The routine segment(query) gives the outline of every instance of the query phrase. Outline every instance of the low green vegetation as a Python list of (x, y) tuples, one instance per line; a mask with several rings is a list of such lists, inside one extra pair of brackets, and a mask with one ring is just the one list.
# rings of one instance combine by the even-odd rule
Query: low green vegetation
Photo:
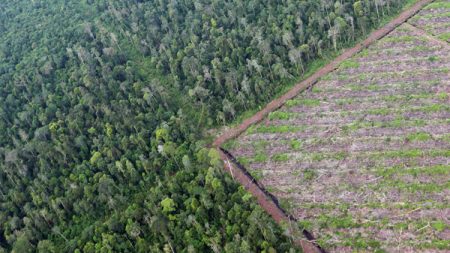
[(393, 43), (391, 42), (399, 43), (404, 42), (402, 43), (409, 42), (420, 40), (424, 40), (424, 38), (422, 38), (415, 36), (391, 36), (391, 37), (383, 39), (382, 42), (385, 43)]
[(345, 60), (347, 61), (343, 61), (340, 65), (340, 68), (344, 69), (353, 68), (358, 68), (360, 66), (359, 62), (352, 60)]
[(430, 56), (429, 58), (428, 56), (428, 61), (433, 62), (435, 62), (439, 60), (439, 57), (435, 56)]
[(338, 160), (344, 160), (348, 155), (348, 153), (344, 151), (339, 151), (341, 152), (316, 152), (307, 154), (306, 158), (308, 158), (316, 162), (322, 161), (327, 159)]
[(434, 222), (433, 221), (432, 226), (436, 231), (441, 232), (445, 230), (446, 229), (450, 228), (450, 227), (445, 221), (439, 220)]
[(380, 89), (379, 85), (373, 84), (365, 85), (351, 84), (350, 84), (346, 86), (351, 89), (353, 91), (366, 91), (364, 90), (376, 91)]
[(317, 176), (317, 172), (315, 170), (311, 169), (307, 169), (303, 172), (303, 176), (304, 180), (309, 181), (310, 181), (316, 178)]
[(445, 33), (438, 35), (438, 38), (442, 40), (449, 41), (450, 41), (450, 31), (449, 33)]
[[(419, 127), (424, 126), (428, 123), (424, 120), (419, 119), (411, 120), (407, 120), (403, 117), (399, 117), (391, 121), (359, 121), (351, 123), (350, 124), (341, 126), (341, 129), (347, 133), (361, 129), (372, 128), (392, 128), (413, 127)], [(439, 120), (434, 122), (437, 124), (446, 122), (445, 121)], [(382, 114), (375, 113), (370, 112), (371, 114), (378, 115)], [(387, 113), (381, 115), (388, 115), (388, 111)]]
[(269, 126), (259, 126), (253, 130), (249, 130), (249, 133), (255, 132), (256, 133), (283, 133), (296, 132), (301, 130), (305, 128), (301, 126), (281, 125), (271, 125)]
[(338, 229), (340, 228), (344, 228), (348, 229), (349, 228), (362, 226), (357, 222), (355, 221), (351, 215), (343, 216), (339, 217), (326, 215), (324, 214), (319, 215), (319, 216), (317, 221), (321, 227), (332, 228)]
[(320, 104), (320, 100), (314, 99), (294, 99), (286, 102), (286, 105), (289, 109), (289, 107), (302, 106), (312, 107), (319, 106)]
[(393, 111), (389, 108), (377, 108), (375, 109), (371, 109), (367, 110), (368, 115), (369, 114), (378, 115), (387, 115)]
[(433, 3), (432, 3), (425, 7), (424, 9), (428, 10), (429, 9), (450, 9), (450, 3), (445, 1), (438, 1)]
[(250, 172), (253, 178), (257, 180), (259, 180), (263, 179), (263, 172), (259, 170), (251, 170)]
[(266, 162), (268, 160), (268, 156), (264, 153), (259, 153), (257, 154), (253, 157), (253, 161), (258, 162)]
[(393, 150), (370, 153), (370, 156), (374, 157), (383, 158), (410, 158), (425, 157), (429, 156), (430, 157), (437, 157), (441, 156), (446, 157), (450, 157), (450, 150), (443, 150), (439, 149), (431, 150), (412, 149), (408, 150)]
[(434, 165), (436, 166), (415, 167), (409, 168), (406, 166), (398, 166), (387, 168), (383, 168), (374, 170), (374, 171), (378, 176), (382, 176), (386, 178), (388, 177), (392, 177), (394, 175), (412, 175), (416, 177), (420, 176), (421, 175), (429, 175), (431, 176), (436, 175), (440, 175), (444, 176), (450, 174), (450, 166), (448, 165)]
[(418, 133), (413, 133), (408, 135), (406, 138), (407, 141), (426, 141), (431, 139), (432, 137), (429, 133), (423, 132), (416, 132)]
[(297, 140), (291, 140), (290, 143), (290, 147), (294, 150), (300, 150), (303, 144), (301, 141)]
[(427, 106), (426, 106), (419, 108), (415, 109), (418, 111), (421, 111), (430, 113), (433, 112), (446, 111), (450, 111), (450, 105), (440, 104), (435, 104)]
[(289, 160), (290, 159), (289, 154), (276, 154), (272, 156), (271, 159), (272, 160), (276, 162), (284, 162)]
[(288, 113), (289, 112), (276, 111), (269, 114), (269, 119), (272, 120), (287, 120), (292, 119), (292, 114)]
[(435, 248), (442, 250), (448, 250), (450, 247), (450, 240), (432, 240), (432, 241), (427, 243), (423, 243), (419, 245), (418, 244), (418, 248), (426, 249), (430, 249)]
[(437, 94), (437, 97), (442, 100), (444, 100), (444, 101), (449, 99), (449, 94), (444, 92), (441, 92)]
[(227, 150), (230, 150), (236, 147), (238, 146), (236, 145), (240, 145), (239, 144), (236, 139), (233, 139), (226, 142), (226, 143), (221, 146)]
[(443, 141), (447, 141), (446, 142), (450, 143), (450, 133), (448, 134), (446, 134), (441, 137)]
[(450, 188), (450, 182), (448, 182), (443, 184), (431, 183), (415, 183), (417, 182), (409, 183), (405, 183), (404, 181), (400, 180), (392, 180), (388, 181), (385, 181), (382, 183), (375, 186), (370, 186), (370, 188), (377, 191), (381, 191), (381, 189), (388, 190), (388, 187), (401, 191), (409, 192), (411, 193), (415, 193), (420, 192), (425, 194), (430, 193), (434, 193), (441, 192), (445, 190)]

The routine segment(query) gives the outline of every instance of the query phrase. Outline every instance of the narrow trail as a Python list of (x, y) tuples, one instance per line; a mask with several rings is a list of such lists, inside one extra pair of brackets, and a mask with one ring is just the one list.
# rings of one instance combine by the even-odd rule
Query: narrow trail
[(286, 93), (280, 97), (267, 104), (266, 107), (248, 119), (244, 120), (240, 125), (224, 132), (213, 142), (213, 146), (217, 149), (225, 165), (225, 170), (229, 172), (233, 178), (245, 187), (256, 198), (258, 202), (265, 211), (270, 214), (275, 221), (289, 229), (290, 233), (294, 239), (294, 243), (298, 246), (302, 248), (305, 253), (323, 253), (327, 251), (319, 247), (315, 242), (314, 236), (308, 231), (299, 229), (295, 219), (278, 205), (278, 200), (259, 184), (241, 164), (227, 151), (220, 146), (227, 141), (237, 137), (248, 129), (252, 125), (262, 121), (269, 113), (278, 109), (282, 106), (289, 100), (295, 97), (301, 92), (312, 86), (322, 77), (335, 70), (344, 61), (352, 57), (361, 51), (390, 33), (395, 29), (406, 22), (423, 8), (435, 0), (420, 0), (414, 5), (400, 14), (399, 16), (383, 27), (371, 33), (367, 39), (352, 48), (348, 49), (334, 60), (303, 81), (299, 83)]

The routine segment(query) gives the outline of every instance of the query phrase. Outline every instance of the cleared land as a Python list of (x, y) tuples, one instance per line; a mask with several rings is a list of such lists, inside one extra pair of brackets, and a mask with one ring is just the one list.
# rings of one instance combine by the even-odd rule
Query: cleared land
[(431, 4), (425, 8), (417, 15), (408, 22), (420, 28), (441, 39), (445, 41), (450, 42), (450, 1), (446, 0), (440, 0), (442, 1), (437, 1)]
[[(318, 238), (321, 245), (332, 252), (348, 252), (361, 249), (373, 251), (377, 249), (393, 252), (448, 252), (450, 248), (450, 86), (450, 51), (448, 45), (427, 36), (418, 36), (418, 30), (405, 24), (352, 59), (342, 63), (338, 69), (320, 80), (312, 89), (287, 102), (281, 109), (270, 114), (266, 120), (250, 128), (236, 139), (224, 145), (250, 172), (264, 187), (281, 201), (284, 207)], [(438, 39), (441, 32), (440, 27), (448, 27), (449, 22), (434, 18), (430, 13), (449, 13), (448, 1), (440, 1), (432, 4), (408, 22), (414, 26), (422, 28)], [(418, 20), (426, 25), (420, 27)]]

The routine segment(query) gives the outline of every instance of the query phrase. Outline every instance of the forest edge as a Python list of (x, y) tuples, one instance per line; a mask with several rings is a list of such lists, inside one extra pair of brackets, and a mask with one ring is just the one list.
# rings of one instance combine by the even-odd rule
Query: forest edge
[(233, 155), (221, 147), (226, 142), (239, 136), (251, 126), (260, 122), (270, 113), (278, 109), (282, 106), (289, 100), (295, 97), (303, 91), (311, 87), (323, 76), (337, 69), (340, 64), (389, 34), (395, 29), (407, 21), (427, 5), (435, 1), (433, 0), (420, 0), (411, 7), (399, 14), (399, 16), (383, 27), (373, 32), (362, 42), (347, 50), (331, 62), (317, 71), (311, 76), (297, 84), (286, 93), (279, 98), (272, 101), (251, 117), (245, 120), (238, 126), (225, 131), (213, 142), (213, 146), (217, 149), (224, 163), (224, 169), (237, 181), (257, 199), (258, 203), (266, 212), (270, 214), (275, 221), (281, 225), (286, 225), (293, 238), (296, 245), (302, 248), (305, 253), (323, 253), (327, 252), (317, 244), (312, 234), (306, 230), (298, 231), (300, 230), (295, 223), (293, 227), (290, 222), (296, 222), (296, 220), (278, 205), (278, 200), (259, 184), (250, 174), (233, 156)]

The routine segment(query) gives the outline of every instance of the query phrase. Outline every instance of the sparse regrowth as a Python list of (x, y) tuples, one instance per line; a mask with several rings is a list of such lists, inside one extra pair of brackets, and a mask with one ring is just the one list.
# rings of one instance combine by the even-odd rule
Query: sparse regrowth
[[(240, 148), (239, 159), (248, 160), (247, 169), (258, 176), (260, 182), (279, 199), (282, 206), (299, 219), (300, 226), (315, 232), (321, 245), (334, 252), (361, 251), (379, 252), (434, 251), (449, 251), (449, 219), (442, 213), (448, 213), (450, 190), (450, 112), (448, 72), (450, 53), (447, 47), (429, 38), (416, 36), (409, 26), (403, 25), (388, 36), (355, 57), (342, 63), (336, 71), (323, 78), (310, 90), (289, 101), (280, 109), (270, 114), (267, 121), (255, 126), (233, 142)], [(438, 35), (443, 21), (448, 28), (448, 18), (433, 18), (433, 14), (448, 12), (450, 8), (446, 1), (437, 1), (408, 21)], [(254, 144), (262, 141), (270, 143), (263, 149), (259, 149), (256, 156)]]

